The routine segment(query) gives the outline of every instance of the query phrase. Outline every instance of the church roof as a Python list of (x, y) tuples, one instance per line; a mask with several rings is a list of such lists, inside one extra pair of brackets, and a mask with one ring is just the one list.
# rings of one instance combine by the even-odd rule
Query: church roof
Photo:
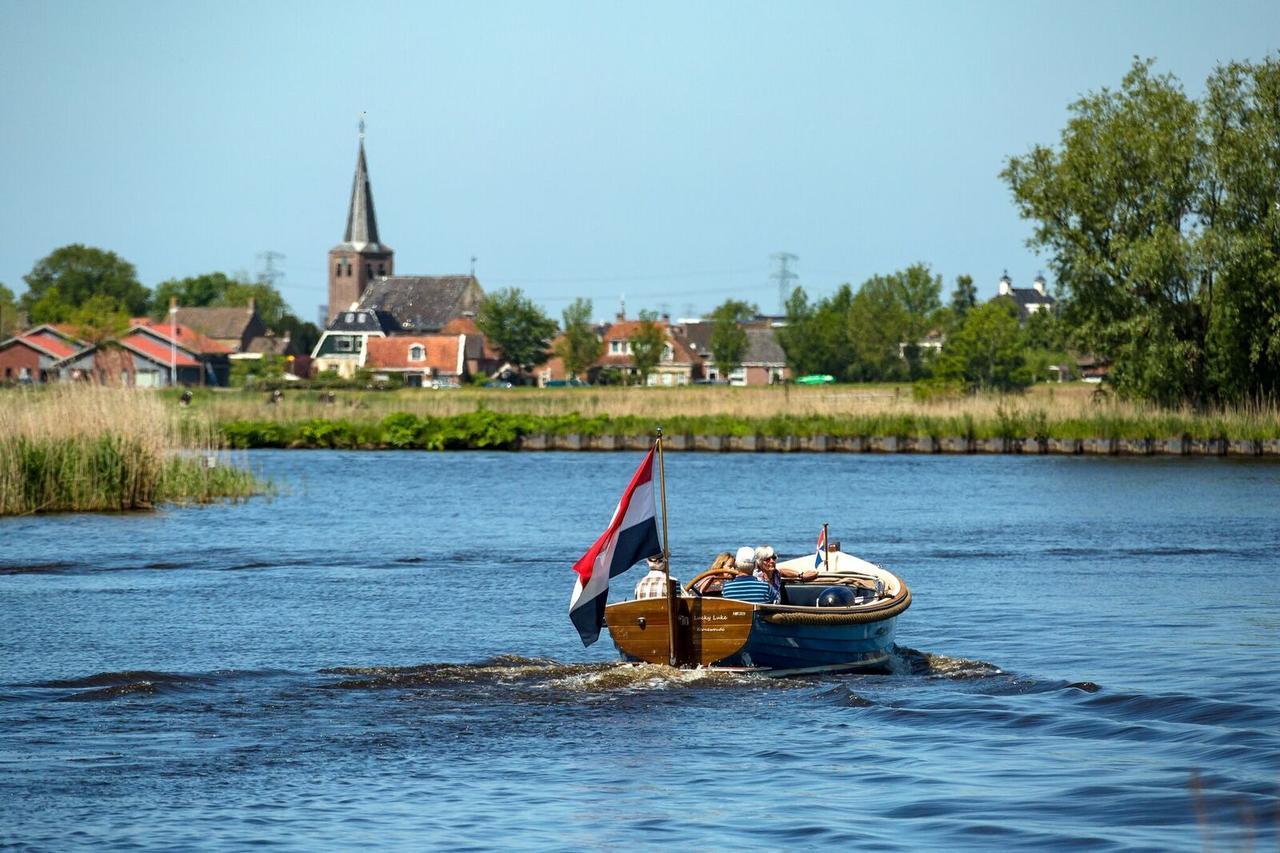
[(359, 252), (392, 252), (391, 248), (379, 243), (379, 239), (374, 205), (368, 173), (362, 132), (343, 242), (335, 248), (353, 250)]
[(399, 331), (434, 331), (443, 328), (451, 319), (477, 313), (484, 295), (477, 280), (472, 275), (452, 275), (448, 276), (386, 276), (371, 281), (360, 299), (359, 307), (393, 315)]

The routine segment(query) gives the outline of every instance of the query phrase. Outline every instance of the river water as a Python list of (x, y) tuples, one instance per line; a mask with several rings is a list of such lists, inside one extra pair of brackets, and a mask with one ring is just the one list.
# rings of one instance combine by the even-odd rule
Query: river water
[[(238, 849), (263, 842), (296, 849), (404, 848), (853, 847), (864, 849), (1276, 849), (1280, 803), (1280, 464), (1213, 459), (669, 454), (667, 469), (674, 571), (687, 580), (720, 550), (767, 540), (786, 557), (809, 550), (823, 521), (847, 550), (887, 566), (910, 583), (915, 603), (899, 620), (895, 674), (781, 679), (621, 667), (607, 638), (584, 650), (566, 615), (574, 559), (599, 535), (641, 454), (260, 451), (245, 458), (280, 485), (278, 496), (238, 504), (122, 516), (75, 515), (0, 519), (0, 845), (62, 850), (81, 847)], [(614, 597), (629, 595), (642, 567), (615, 581)]]

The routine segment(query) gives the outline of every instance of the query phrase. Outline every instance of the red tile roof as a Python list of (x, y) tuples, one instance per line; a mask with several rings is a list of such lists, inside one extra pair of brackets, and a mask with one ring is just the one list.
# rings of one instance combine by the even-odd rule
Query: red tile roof
[(74, 354), (82, 348), (68, 343), (66, 339), (50, 330), (38, 328), (27, 332), (20, 336), (21, 340), (37, 347), (60, 359)]
[(153, 336), (138, 332), (126, 336), (118, 340), (120, 344), (162, 365), (170, 364), (171, 354), (174, 358), (173, 363), (179, 367), (199, 367), (200, 363), (194, 359), (181, 348), (171, 348), (168, 344), (159, 342)]
[[(456, 374), (458, 370), (460, 335), (435, 334), (416, 336), (395, 336), (383, 338), (371, 337), (366, 341), (365, 366), (372, 369), (430, 369), (436, 373)], [(410, 360), (410, 348), (420, 345), (423, 349), (423, 359), (416, 361)]]
[(482, 344), (482, 357), (487, 360), (496, 360), (500, 358), (500, 353), (489, 344), (488, 340), (480, 331), (473, 318), (467, 317), (455, 317), (448, 322), (440, 329), (440, 334), (464, 334), (471, 338), (478, 338)]
[(181, 323), (171, 325), (167, 320), (158, 321), (148, 318), (134, 318), (132, 322), (132, 328), (142, 327), (163, 338), (166, 342), (170, 340), (171, 329), (176, 329), (176, 344), (201, 354), (227, 354), (233, 352), (231, 348)]

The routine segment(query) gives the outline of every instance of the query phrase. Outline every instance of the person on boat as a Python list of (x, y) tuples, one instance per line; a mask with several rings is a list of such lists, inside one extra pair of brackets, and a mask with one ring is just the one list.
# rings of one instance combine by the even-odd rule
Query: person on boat
[(736, 574), (734, 553), (726, 551), (718, 554), (710, 567), (691, 582), (690, 591), (696, 595), (701, 596), (720, 593), (725, 580)]
[(772, 592), (774, 602), (780, 600), (782, 592), (782, 579), (809, 581), (816, 579), (819, 572), (815, 569), (800, 571), (789, 569), (781, 569), (777, 567), (777, 557), (775, 549), (771, 546), (766, 544), (755, 549), (754, 556), (755, 567), (754, 577), (768, 584)]
[(754, 603), (777, 603), (778, 596), (768, 583), (762, 580), (755, 574), (756, 562), (756, 550), (748, 545), (739, 549), (735, 558), (736, 569), (740, 574), (725, 581), (721, 592), (724, 598)]
[(663, 567), (663, 559), (661, 555), (655, 555), (646, 559), (649, 572), (639, 580), (635, 589), (635, 599), (660, 598), (666, 597), (667, 581), (668, 576)]

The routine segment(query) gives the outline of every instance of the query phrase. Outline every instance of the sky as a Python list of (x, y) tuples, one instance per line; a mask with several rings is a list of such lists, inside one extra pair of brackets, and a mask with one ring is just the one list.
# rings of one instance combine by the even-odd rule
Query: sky
[(326, 252), (342, 238), (356, 155), (358, 114), (367, 114), (366, 148), (381, 239), (395, 249), (398, 274), (467, 273), (472, 261), (484, 288), (519, 287), (556, 317), (575, 296), (591, 298), (598, 318), (649, 308), (689, 317), (734, 297), (778, 310), (775, 252), (792, 252), (797, 281), (812, 297), (923, 261), (944, 278), (944, 296), (960, 273), (974, 276), (981, 297), (992, 296), (1003, 270), (1023, 287), (1050, 264), (1025, 244), (1030, 232), (998, 175), (1008, 157), (1058, 140), (1072, 100), (1119, 83), (1135, 56), (1152, 57), (1196, 96), (1216, 63), (1264, 58), (1280, 48), (1280, 3), (1272, 2), (645, 2), (52, 2), (0, 0), (0, 162), (5, 170), (0, 209), (0, 281), (18, 293), (34, 263), (62, 244), (83, 243), (111, 250), (134, 264), (144, 285), (213, 271), (259, 273), (266, 251), (281, 253), (279, 287), (298, 315), (311, 320), (326, 297)]

